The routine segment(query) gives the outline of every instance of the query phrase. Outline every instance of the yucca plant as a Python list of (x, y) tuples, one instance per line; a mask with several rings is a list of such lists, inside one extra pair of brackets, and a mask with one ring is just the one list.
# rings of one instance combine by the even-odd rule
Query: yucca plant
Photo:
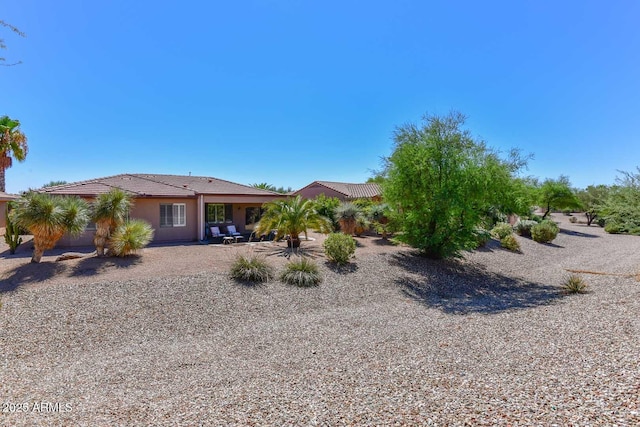
[(260, 283), (268, 281), (274, 277), (274, 271), (272, 266), (267, 263), (266, 258), (255, 255), (247, 256), (239, 255), (232, 264), (230, 274), (233, 279), (243, 282), (249, 282)]
[(354, 204), (350, 202), (344, 202), (336, 208), (335, 213), (341, 228), (342, 233), (349, 235), (354, 235), (357, 223), (357, 219), (360, 214), (360, 209)]
[(84, 230), (89, 219), (89, 207), (85, 201), (75, 196), (53, 196), (48, 194), (31, 192), (18, 201), (18, 206), (13, 213), (13, 221), (16, 226), (28, 230), (33, 236), (34, 250), (31, 262), (40, 263), (45, 250), (52, 249), (64, 234), (78, 235)]
[(132, 254), (148, 245), (153, 238), (154, 231), (150, 224), (143, 220), (138, 219), (134, 219), (119, 225), (113, 232), (109, 241), (110, 247), (110, 251), (116, 256), (123, 257)]
[(98, 196), (93, 204), (93, 211), (92, 218), (96, 225), (96, 231), (94, 235), (94, 242), (98, 256), (104, 256), (106, 246), (108, 245), (111, 235), (119, 225), (123, 224), (132, 205), (131, 196), (120, 189), (114, 188), (109, 192)]
[(564, 281), (562, 286), (565, 292), (570, 294), (583, 293), (587, 293), (587, 284), (579, 275), (572, 274)]
[(329, 233), (332, 229), (332, 224), (326, 217), (322, 216), (317, 212), (313, 201), (303, 199), (299, 196), (296, 197), (270, 202), (263, 205), (265, 211), (259, 222), (256, 225), (254, 229), (257, 235), (266, 234), (276, 229), (276, 239), (280, 239), (288, 235), (288, 243), (289, 247), (296, 248), (300, 246), (300, 233), (307, 233), (308, 229), (318, 230), (323, 233)]
[(316, 263), (302, 256), (300, 259), (294, 261), (290, 261), (286, 266), (280, 277), (282, 281), (288, 284), (303, 287), (307, 287), (316, 285), (320, 283), (322, 279), (319, 269)]

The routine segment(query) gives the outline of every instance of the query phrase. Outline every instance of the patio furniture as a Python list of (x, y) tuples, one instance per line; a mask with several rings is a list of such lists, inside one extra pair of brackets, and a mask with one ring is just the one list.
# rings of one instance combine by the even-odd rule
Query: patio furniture
[(241, 236), (241, 232), (240, 234), (236, 229), (235, 225), (228, 225), (227, 228), (227, 234), (234, 237), (237, 236)]
[(222, 243), (225, 244), (229, 244), (233, 243), (233, 242), (235, 238), (230, 236), (226, 236), (221, 240), (223, 240)]

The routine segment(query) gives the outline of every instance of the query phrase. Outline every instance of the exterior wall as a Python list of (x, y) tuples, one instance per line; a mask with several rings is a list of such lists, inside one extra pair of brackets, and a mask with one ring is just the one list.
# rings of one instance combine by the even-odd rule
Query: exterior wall
[(4, 235), (4, 229), (6, 227), (6, 217), (7, 201), (1, 200), (0, 200), (0, 228), (2, 228), (3, 229), (0, 233), (0, 235)]
[[(150, 223), (154, 231), (154, 237), (153, 242), (186, 241), (193, 241), (197, 240), (197, 232), (198, 228), (197, 215), (197, 203), (196, 199), (164, 198), (138, 198), (134, 200), (134, 206), (130, 213), (130, 219), (142, 219)], [(174, 203), (184, 203), (186, 206), (186, 226), (182, 227), (160, 227), (160, 204), (172, 204)], [(80, 236), (74, 238), (66, 234), (58, 243), (58, 247), (89, 246), (93, 246), (93, 237), (95, 230), (89, 229)]]
[(321, 185), (317, 184), (301, 189), (293, 194), (300, 195), (306, 199), (312, 199), (319, 195), (319, 194), (323, 194), (327, 197), (335, 197), (343, 201), (346, 199), (345, 195), (341, 193)]

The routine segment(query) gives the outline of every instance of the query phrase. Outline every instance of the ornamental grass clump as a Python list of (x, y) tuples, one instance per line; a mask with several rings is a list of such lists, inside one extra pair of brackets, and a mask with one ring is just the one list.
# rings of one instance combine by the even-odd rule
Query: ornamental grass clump
[(121, 257), (130, 255), (147, 246), (153, 238), (154, 231), (150, 224), (143, 220), (135, 219), (124, 223), (118, 226), (113, 233), (109, 241), (110, 254)]
[(330, 261), (340, 265), (344, 265), (348, 263), (350, 258), (354, 255), (356, 248), (356, 242), (351, 236), (340, 233), (331, 233), (323, 243), (325, 254)]
[(512, 234), (513, 232), (513, 228), (510, 224), (506, 223), (498, 223), (490, 232), (500, 240)]
[(272, 266), (268, 264), (264, 258), (256, 255), (247, 256), (239, 255), (232, 264), (230, 273), (232, 278), (238, 281), (243, 282), (263, 283), (271, 280), (274, 276), (274, 270)]
[(280, 277), (281, 280), (285, 283), (301, 287), (308, 287), (318, 285), (322, 280), (319, 269), (317, 264), (305, 257), (302, 257), (297, 260), (289, 262), (286, 266)]
[(563, 282), (562, 286), (564, 291), (569, 294), (578, 294), (587, 293), (587, 284), (579, 275), (572, 274)]
[(531, 235), (533, 240), (539, 243), (547, 243), (552, 241), (556, 238), (559, 231), (559, 227), (553, 221), (545, 220), (538, 224), (537, 224), (531, 228)]

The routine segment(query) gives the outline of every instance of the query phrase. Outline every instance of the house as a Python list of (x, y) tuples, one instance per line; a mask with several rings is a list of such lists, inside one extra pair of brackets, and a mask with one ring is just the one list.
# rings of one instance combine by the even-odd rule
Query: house
[[(147, 220), (155, 230), (153, 242), (174, 242), (204, 240), (209, 225), (223, 226), (234, 224), (240, 233), (250, 233), (259, 218), (262, 204), (282, 197), (281, 194), (211, 177), (150, 174), (122, 174), (113, 176), (43, 188), (38, 192), (60, 195), (77, 195), (89, 201), (93, 200), (97, 195), (109, 192), (112, 188), (118, 188), (132, 195), (134, 205), (129, 213), (129, 217)], [(66, 236), (60, 241), (59, 246), (76, 246), (91, 245), (96, 224), (90, 224), (85, 232), (77, 238)]]
[[(0, 192), (0, 228), (6, 228), (6, 222), (7, 206), (8, 202), (14, 200), (18, 199), (18, 196), (17, 196), (3, 192)], [(2, 235), (5, 233), (3, 231)]]
[(323, 181), (315, 181), (301, 189), (294, 192), (293, 195), (300, 195), (304, 198), (310, 199), (314, 198), (320, 194), (323, 194), (327, 197), (335, 197), (343, 201), (367, 198), (376, 201), (380, 201), (382, 195), (380, 186), (376, 183), (350, 183)]

